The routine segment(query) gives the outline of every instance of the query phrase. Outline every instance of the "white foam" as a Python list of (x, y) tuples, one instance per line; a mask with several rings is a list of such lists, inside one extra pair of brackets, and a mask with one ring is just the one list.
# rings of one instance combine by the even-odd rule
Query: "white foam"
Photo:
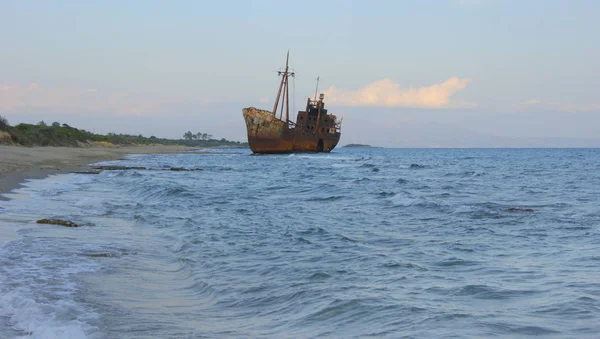
[[(41, 179), (28, 181), (24, 187), (14, 191), (23, 195), (28, 199), (16, 199), (2, 202), (4, 215), (0, 215), (0, 223), (16, 233), (15, 237), (0, 244), (0, 317), (5, 317), (7, 321), (3, 322), (15, 331), (22, 332), (22, 338), (83, 338), (99, 336), (98, 328), (94, 324), (99, 316), (76, 301), (76, 294), (81, 289), (77, 277), (80, 273), (97, 271), (101, 266), (86, 256), (75, 255), (80, 249), (81, 244), (73, 240), (65, 240), (70, 244), (65, 246), (64, 229), (35, 224), (35, 220), (41, 216), (89, 212), (93, 206), (101, 203), (93, 198), (82, 198), (76, 191), (80, 184), (88, 183), (91, 179), (69, 174), (64, 174)], [(74, 194), (50, 195), (69, 190), (75, 190)]]
[(399, 193), (389, 198), (389, 201), (391, 201), (393, 205), (398, 206), (405, 206), (407, 207), (412, 205), (418, 201), (418, 199), (408, 197), (403, 193)]
[(355, 167), (355, 166), (351, 164), (341, 163), (335, 163), (331, 165), (333, 169), (334, 168), (346, 168)]
[[(97, 270), (97, 265), (87, 262), (67, 264), (63, 261), (75, 261), (77, 258), (62, 259), (63, 263), (51, 264), (61, 260), (45, 253), (32, 254), (28, 247), (20, 244), (21, 240), (16, 240), (9, 248), (6, 244), (0, 252), (3, 258), (2, 262), (3, 270), (0, 280), (0, 316), (8, 318), (11, 326), (15, 330), (24, 332), (23, 338), (87, 338), (89, 334), (97, 332), (97, 328), (89, 324), (99, 317), (81, 305), (74, 301), (74, 294), (79, 288), (74, 275)], [(15, 255), (21, 248), (25, 249), (22, 255)]]
[[(24, 332), (23, 338), (89, 338), (86, 334), (86, 330), (94, 330), (80, 320), (82, 309), (77, 305), (68, 301), (59, 301), (54, 304), (42, 303), (36, 301), (21, 294), (19, 290), (14, 290), (7, 293), (0, 295), (0, 314), (9, 318), (11, 324), (14, 329)], [(58, 319), (61, 314), (81, 314), (70, 320), (62, 320)]]
[(183, 248), (186, 244), (182, 239), (178, 239), (176, 243), (172, 245), (171, 250), (176, 253), (182, 250)]

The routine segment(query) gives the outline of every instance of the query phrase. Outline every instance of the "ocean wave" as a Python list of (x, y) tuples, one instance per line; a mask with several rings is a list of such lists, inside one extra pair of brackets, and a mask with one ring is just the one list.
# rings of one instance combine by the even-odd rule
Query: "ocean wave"
[(425, 169), (431, 167), (427, 165), (416, 164), (412, 164), (407, 167), (410, 169)]
[(441, 203), (421, 196), (415, 195), (404, 192), (401, 192), (386, 198), (393, 206), (398, 207), (419, 207), (431, 209), (438, 209), (445, 206)]
[(96, 325), (98, 317), (96, 313), (76, 301), (75, 293), (80, 289), (80, 285), (75, 278), (78, 274), (98, 271), (99, 266), (88, 260), (83, 258), (76, 259), (63, 256), (54, 256), (44, 251), (23, 252), (24, 248), (37, 248), (44, 246), (45, 240), (36, 240), (31, 243), (25, 239), (12, 241), (0, 248), (2, 272), (0, 276), (0, 315), (7, 318), (14, 329), (21, 332), (24, 337), (35, 338), (82, 338), (93, 337), (99, 333), (99, 329)]
[(382, 192), (375, 193), (375, 195), (382, 198), (386, 198), (395, 196), (397, 193), (398, 192), (388, 191), (380, 191)]
[(475, 261), (453, 257), (451, 258), (445, 259), (434, 263), (435, 266), (444, 267), (465, 266), (474, 266), (479, 264), (479, 263)]
[(340, 200), (345, 198), (344, 196), (338, 195), (330, 195), (332, 196), (322, 197), (315, 197), (307, 198), (306, 201), (310, 201), (323, 202), (335, 201)]
[(388, 200), (395, 206), (403, 206), (407, 207), (417, 203), (419, 200), (418, 198), (414, 198), (407, 195), (403, 193), (397, 193), (389, 198)]
[(484, 171), (479, 171), (469, 170), (467, 171), (446, 173), (445, 176), (448, 177), (460, 177), (464, 178), (473, 177), (480, 177), (486, 174), (485, 173)]
[(86, 320), (98, 317), (89, 313), (74, 302), (68, 301), (60, 301), (55, 303), (39, 302), (29, 297), (24, 296), (19, 290), (14, 290), (0, 295), (0, 315), (8, 318), (14, 329), (22, 332), (22, 338), (84, 338), (93, 337), (98, 328), (86, 324)]

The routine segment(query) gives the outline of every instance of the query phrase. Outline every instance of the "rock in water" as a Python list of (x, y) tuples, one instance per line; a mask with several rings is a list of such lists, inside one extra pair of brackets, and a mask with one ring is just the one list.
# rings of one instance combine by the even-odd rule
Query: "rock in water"
[(51, 224), (63, 226), (68, 227), (79, 227), (79, 225), (73, 222), (68, 220), (54, 219), (41, 219), (36, 221), (38, 222), (36, 223), (43, 224)]
[(87, 257), (97, 258), (101, 257), (104, 258), (111, 257), (113, 256), (109, 253), (90, 253), (85, 255), (89, 256)]
[(132, 166), (134, 167), (126, 166), (94, 166), (93, 169), (100, 170), (144, 170), (148, 169), (146, 167)]
[(203, 169), (201, 168), (189, 168), (191, 169), (185, 168), (175, 167), (171, 167), (170, 170), (173, 171), (203, 171)]

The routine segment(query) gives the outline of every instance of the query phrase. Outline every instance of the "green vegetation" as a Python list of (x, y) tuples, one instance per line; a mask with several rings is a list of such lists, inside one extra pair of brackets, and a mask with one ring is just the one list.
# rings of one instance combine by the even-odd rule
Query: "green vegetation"
[(189, 131), (185, 133), (184, 134), (183, 136), (185, 140), (211, 140), (213, 136), (210, 134), (198, 132), (199, 133), (194, 134), (190, 131)]
[(172, 139), (158, 138), (154, 136), (148, 137), (141, 135), (134, 135), (109, 133), (106, 135), (97, 134), (56, 122), (49, 125), (42, 121), (35, 125), (21, 123), (15, 126), (11, 126), (5, 118), (0, 115), (0, 144), (15, 144), (25, 146), (54, 146), (87, 147), (95, 144), (104, 146), (145, 145), (157, 144), (170, 145), (182, 145), (200, 147), (215, 147), (219, 146), (240, 147), (248, 147), (247, 143), (242, 143), (238, 141), (230, 141), (223, 138), (219, 140), (213, 139), (211, 135), (204, 133), (193, 134), (190, 132), (184, 133), (184, 139)]
[(7, 131), (10, 126), (8, 123), (7, 119), (1, 116), (0, 117), (0, 131)]

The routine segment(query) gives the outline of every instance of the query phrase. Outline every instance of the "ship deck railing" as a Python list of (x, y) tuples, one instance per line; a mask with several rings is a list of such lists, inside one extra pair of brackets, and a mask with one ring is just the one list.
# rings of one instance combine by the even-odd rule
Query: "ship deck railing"
[[(288, 128), (292, 129), (296, 127), (297, 125), (296, 123), (291, 120), (288, 120), (287, 122)], [(341, 133), (341, 125), (336, 124), (333, 128), (334, 128), (336, 133)], [(286, 121), (281, 119), (277, 119), (285, 123)]]

